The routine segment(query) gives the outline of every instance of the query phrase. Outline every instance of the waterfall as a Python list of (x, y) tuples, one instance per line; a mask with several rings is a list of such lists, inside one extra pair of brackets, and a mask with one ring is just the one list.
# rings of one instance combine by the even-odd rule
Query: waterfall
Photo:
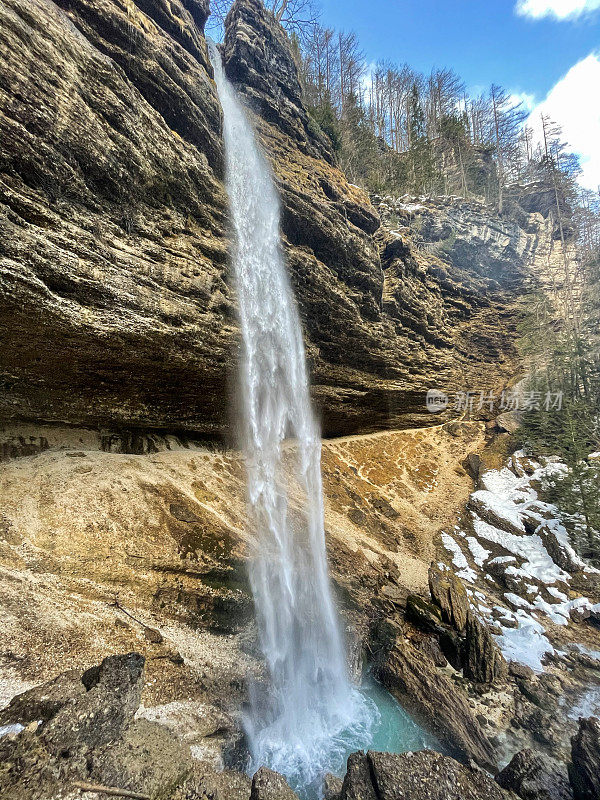
[(330, 586), (325, 545), (320, 431), (311, 409), (306, 362), (299, 316), (288, 277), (280, 237), (280, 202), (270, 167), (260, 150), (239, 98), (225, 75), (217, 47), (211, 43), (211, 57), (224, 117), (226, 179), (234, 237), (233, 269), (238, 299), (243, 348), (240, 370), (240, 382), (250, 512), (257, 529), (256, 548), (250, 559), (250, 581), (255, 604), (260, 641), (268, 672), (267, 687), (255, 686), (250, 694), (251, 706), (245, 722), (253, 769), (264, 764), (286, 776), (296, 788), (315, 786), (326, 771), (336, 769), (350, 742), (359, 747), (368, 744), (376, 710), (350, 682), (347, 672), (344, 645)]

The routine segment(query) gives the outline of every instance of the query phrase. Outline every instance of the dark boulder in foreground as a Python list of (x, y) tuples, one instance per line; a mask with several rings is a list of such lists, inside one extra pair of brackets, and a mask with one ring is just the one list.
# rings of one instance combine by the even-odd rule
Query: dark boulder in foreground
[(369, 751), (366, 755), (361, 752), (353, 753), (348, 760), (348, 771), (344, 781), (341, 798), (345, 800), (484, 800), (504, 800), (507, 796), (488, 775), (481, 771), (463, 766), (451, 758), (432, 751), (426, 750), (414, 753), (394, 754)]
[(600, 796), (600, 719), (593, 717), (581, 719), (578, 731), (571, 739), (572, 763), (569, 767), (569, 773), (575, 800), (598, 800)]
[(566, 767), (540, 753), (536, 753), (530, 749), (526, 749), (517, 753), (510, 762), (496, 777), (497, 782), (502, 788), (513, 791), (523, 800), (571, 800), (573, 796), (567, 773)]
[(54, 754), (79, 751), (83, 752), (116, 740), (133, 717), (139, 706), (143, 679), (144, 658), (135, 652), (124, 655), (109, 656), (99, 665), (84, 672), (70, 671), (45, 684), (34, 688), (14, 698), (7, 708), (0, 712), (0, 724), (15, 723), (26, 725), (35, 721), (39, 722), (39, 735), (50, 752)]
[[(137, 653), (109, 656), (99, 665), (85, 671), (72, 670), (15, 698), (2, 713), (1, 721), (26, 725), (23, 731), (0, 738), (0, 798), (10, 800), (75, 800), (82, 796), (77, 784), (98, 785), (164, 800), (195, 800), (209, 798), (224, 800), (249, 800), (251, 788), (248, 776), (227, 770), (219, 772), (198, 764), (191, 756), (189, 746), (165, 726), (143, 719), (134, 719), (139, 706), (144, 674), (144, 659)], [(261, 800), (293, 800), (293, 794), (257, 794)]]

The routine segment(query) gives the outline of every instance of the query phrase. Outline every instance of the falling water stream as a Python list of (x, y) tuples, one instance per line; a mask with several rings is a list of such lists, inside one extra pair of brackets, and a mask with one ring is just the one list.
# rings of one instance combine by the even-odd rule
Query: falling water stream
[(240, 377), (249, 504), (258, 535), (250, 561), (250, 579), (256, 610), (260, 641), (268, 672), (268, 684), (251, 687), (249, 712), (245, 724), (251, 755), (251, 771), (264, 764), (285, 775), (294, 787), (312, 795), (326, 771), (340, 771), (349, 752), (371, 745), (380, 716), (375, 700), (351, 683), (347, 673), (345, 649), (328, 577), (324, 530), (323, 494), (320, 468), (321, 434), (311, 409), (305, 356), (300, 320), (287, 274), (280, 238), (280, 204), (274, 180), (235, 90), (226, 78), (217, 47), (210, 45), (219, 98), (223, 107), (227, 186), (234, 237), (233, 269), (238, 299), (243, 348)]

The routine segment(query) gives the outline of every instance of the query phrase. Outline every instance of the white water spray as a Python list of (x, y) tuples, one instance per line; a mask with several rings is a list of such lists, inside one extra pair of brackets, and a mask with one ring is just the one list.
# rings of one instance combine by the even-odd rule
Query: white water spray
[[(349, 745), (368, 746), (376, 710), (348, 680), (343, 644), (327, 571), (320, 458), (320, 432), (311, 410), (301, 325), (287, 275), (280, 239), (280, 204), (271, 171), (255, 140), (254, 133), (233, 87), (226, 79), (217, 47), (211, 44), (211, 57), (224, 116), (226, 180), (235, 239), (233, 261), (243, 342), (241, 373), (249, 502), (258, 533), (257, 547), (251, 558), (250, 576), (262, 648), (268, 670), (269, 683), (266, 692), (251, 691), (251, 709), (246, 726), (254, 769), (263, 764), (286, 775), (295, 787), (314, 787), (326, 771), (338, 768)], [(286, 466), (296, 462), (293, 496), (284, 471), (284, 449)], [(286, 437), (295, 439), (295, 445), (283, 448)]]

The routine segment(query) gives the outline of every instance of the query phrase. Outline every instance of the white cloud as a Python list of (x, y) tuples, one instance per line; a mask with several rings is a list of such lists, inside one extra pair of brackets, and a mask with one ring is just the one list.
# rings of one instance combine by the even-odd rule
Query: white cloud
[(368, 100), (373, 78), (377, 70), (377, 66), (376, 62), (372, 61), (366, 68), (361, 79), (361, 89), (362, 95), (365, 100)]
[(528, 17), (534, 19), (539, 19), (547, 17), (553, 17), (558, 20), (573, 19), (600, 9), (600, 0), (517, 0), (515, 10), (518, 15)]
[(521, 105), (523, 110), (531, 112), (535, 108), (536, 104), (534, 95), (526, 92), (518, 91), (514, 91), (510, 93), (510, 101), (513, 106), (517, 106)]
[(600, 84), (600, 52), (591, 54), (574, 65), (552, 88), (545, 99), (532, 110), (528, 123), (536, 132), (539, 139), (541, 135), (541, 114), (547, 115), (562, 127), (564, 136), (572, 151), (580, 155), (583, 174), (579, 183), (590, 189), (597, 190), (600, 185), (600, 95), (598, 91)]

